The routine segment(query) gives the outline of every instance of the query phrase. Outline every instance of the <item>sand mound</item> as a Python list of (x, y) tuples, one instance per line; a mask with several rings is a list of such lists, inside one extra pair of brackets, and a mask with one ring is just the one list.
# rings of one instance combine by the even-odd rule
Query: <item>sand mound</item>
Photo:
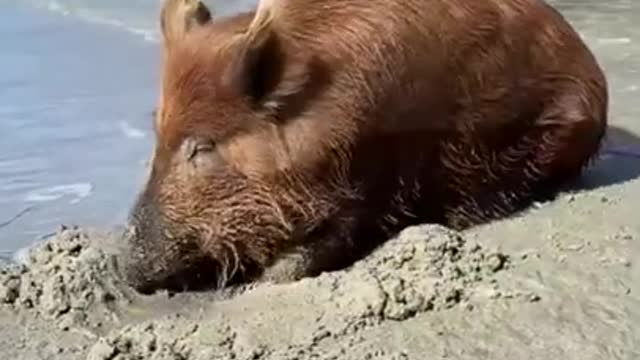
[(334, 359), (367, 358), (404, 359), (401, 351), (393, 354), (381, 353), (364, 354), (349, 352), (350, 347), (361, 341), (366, 332), (387, 322), (403, 321), (423, 312), (446, 309), (464, 302), (479, 282), (490, 283), (493, 274), (508, 266), (508, 257), (499, 253), (489, 253), (476, 244), (470, 244), (458, 233), (436, 226), (421, 226), (407, 229), (367, 258), (348, 269), (284, 285), (260, 285), (232, 299), (212, 303), (199, 311), (185, 311), (117, 329), (98, 341), (90, 351), (88, 359), (95, 360), (154, 359)]
[(118, 302), (126, 299), (122, 291), (124, 287), (118, 277), (113, 256), (102, 250), (96, 245), (103, 240), (99, 234), (91, 234), (80, 229), (63, 227), (56, 235), (30, 249), (23, 264), (6, 266), (0, 269), (0, 303), (18, 310), (28, 310), (48, 320), (55, 320), (62, 330), (74, 325), (81, 325), (91, 327), (102, 327), (105, 320), (113, 320)]
[[(0, 275), (0, 309), (27, 314), (37, 321), (42, 318), (62, 332), (81, 329), (91, 336), (83, 340), (85, 350), (79, 356), (94, 360), (155, 359), (338, 359), (365, 358), (404, 359), (402, 351), (390, 353), (374, 350), (368, 355), (349, 350), (357, 344), (362, 344), (367, 333), (389, 323), (406, 321), (422, 313), (442, 310), (465, 304), (480, 283), (485, 284), (484, 288), (497, 288), (493, 274), (511, 266), (506, 255), (487, 251), (478, 245), (470, 243), (459, 233), (437, 226), (419, 226), (407, 229), (351, 268), (287, 284), (264, 283), (212, 294), (180, 294), (172, 297), (162, 293), (149, 297), (140, 296), (131, 291), (119, 277), (116, 257), (105, 247), (107, 236), (75, 228), (66, 228), (29, 251), (23, 264), (1, 267)], [(63, 353), (65, 346), (53, 346)]]

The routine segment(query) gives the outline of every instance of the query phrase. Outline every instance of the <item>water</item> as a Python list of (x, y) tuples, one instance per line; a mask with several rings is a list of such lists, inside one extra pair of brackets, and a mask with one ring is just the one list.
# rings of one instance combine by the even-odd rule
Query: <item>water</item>
[[(0, 9), (0, 252), (11, 252), (52, 231), (59, 223), (105, 226), (122, 222), (141, 183), (144, 170), (143, 163), (148, 156), (153, 139), (150, 132), (151, 116), (156, 94), (158, 30), (157, 26), (158, 0), (1, 0)], [(611, 122), (640, 133), (638, 100), (640, 96), (640, 23), (640, 0), (556, 0), (551, 2), (569, 18), (595, 52), (608, 74), (611, 90)], [(224, 15), (254, 7), (255, 0), (233, 1), (207, 1), (217, 15)]]
[[(0, 1), (0, 112), (0, 255), (10, 253), (53, 231), (60, 223), (107, 227), (122, 222), (142, 180), (144, 164), (152, 145), (150, 126), (156, 88), (159, 2), (151, 0), (120, 1), (38, 0)], [(254, 1), (221, 2), (211, 5), (215, 12), (222, 15), (250, 8)]]

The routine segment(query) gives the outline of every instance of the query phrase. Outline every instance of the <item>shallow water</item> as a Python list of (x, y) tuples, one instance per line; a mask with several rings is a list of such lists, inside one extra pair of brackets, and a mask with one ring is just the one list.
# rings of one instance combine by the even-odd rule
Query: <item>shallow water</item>
[[(155, 98), (157, 30), (156, 23), (159, 2), (150, 0), (120, 1), (36, 0), (0, 1), (0, 126), (0, 255), (10, 253), (51, 232), (61, 223), (105, 227), (122, 222), (142, 180), (144, 162), (151, 148), (150, 121)], [(253, 1), (240, 1), (212, 7), (217, 13), (224, 14), (251, 6)]]
[[(123, 221), (142, 180), (143, 164), (151, 149), (150, 118), (155, 98), (158, 0), (125, 0), (107, 1), (73, 0), (5, 0), (0, 3), (0, 151), (0, 252), (11, 252), (52, 231), (60, 223), (76, 223), (97, 226), (107, 226)], [(551, 1), (577, 28), (594, 51), (608, 74), (611, 93), (611, 122), (640, 133), (639, 108), (636, 101), (640, 98), (640, 1), (555, 0)], [(220, 15), (253, 7), (255, 0), (206, 2)]]
[(114, 31), (87, 23), (78, 18), (65, 17), (46, 11), (3, 3), (0, 8), (0, 130), (0, 222), (8, 221), (18, 213), (23, 215), (0, 229), (0, 250), (14, 250), (40, 235), (51, 231), (60, 223), (75, 222), (100, 225), (116, 222), (123, 218), (122, 210), (134, 193), (137, 179), (142, 172), (140, 164), (150, 147), (147, 129), (153, 101), (155, 55), (153, 45), (124, 31)]

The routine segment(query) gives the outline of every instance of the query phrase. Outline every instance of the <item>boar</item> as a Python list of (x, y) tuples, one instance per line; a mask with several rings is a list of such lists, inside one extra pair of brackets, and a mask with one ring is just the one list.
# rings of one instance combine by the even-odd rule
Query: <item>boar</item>
[(155, 144), (147, 181), (131, 212), (126, 240), (125, 271), (128, 282), (143, 294), (160, 289), (193, 290), (261, 280), (290, 281), (346, 267), (407, 226), (420, 223), (438, 223), (458, 230), (514, 214), (538, 200), (551, 198), (577, 177), (597, 154), (606, 129), (608, 100), (606, 78), (592, 53), (561, 14), (540, 0), (262, 0), (254, 11), (218, 18), (198, 0), (165, 0), (161, 10), (161, 86), (154, 124)]

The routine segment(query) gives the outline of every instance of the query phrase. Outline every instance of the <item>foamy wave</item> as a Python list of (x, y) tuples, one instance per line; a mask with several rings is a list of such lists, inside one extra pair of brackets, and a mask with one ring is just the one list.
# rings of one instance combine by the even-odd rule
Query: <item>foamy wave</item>
[(597, 39), (597, 43), (603, 45), (624, 45), (632, 43), (632, 42), (631, 38), (626, 37), (623, 37), (619, 38), (599, 38)]
[[(118, 28), (143, 37), (146, 41), (158, 42), (160, 37), (158, 21), (159, 6), (162, 0), (116, 0), (102, 1), (80, 0), (25, 0), (41, 8), (66, 16), (73, 16), (91, 22)], [(216, 16), (225, 16), (242, 11), (254, 9), (258, 0), (204, 0)]]
[(159, 38), (157, 31), (151, 29), (147, 29), (136, 27), (130, 26), (119, 20), (105, 17), (87, 12), (79, 12), (85, 20), (98, 24), (106, 25), (122, 29), (129, 32), (142, 37), (147, 41), (153, 42), (157, 42)]
[(158, 30), (155, 21), (158, 1), (145, 0), (96, 2), (83, 0), (31, 0), (34, 5), (52, 12), (65, 16), (72, 16), (89, 22), (118, 28), (140, 36), (148, 41), (157, 42), (159, 38)]
[(56, 12), (58, 13), (66, 16), (70, 14), (68, 10), (55, 1), (51, 1), (51, 2), (47, 4), (47, 9), (51, 11)]
[(71, 184), (61, 185), (35, 190), (28, 193), (25, 198), (25, 202), (48, 202), (58, 200), (64, 197), (72, 197), (68, 204), (76, 204), (86, 197), (90, 196), (93, 190), (93, 186), (89, 183), (75, 183)]
[(122, 121), (119, 123), (121, 131), (123, 132), (126, 137), (131, 138), (143, 138), (146, 136), (144, 132), (144, 131), (141, 130), (133, 127), (128, 123), (124, 121)]
[(24, 247), (19, 249), (10, 255), (10, 259), (14, 262), (20, 264), (26, 265), (28, 262), (28, 257), (31, 246), (27, 247)]

